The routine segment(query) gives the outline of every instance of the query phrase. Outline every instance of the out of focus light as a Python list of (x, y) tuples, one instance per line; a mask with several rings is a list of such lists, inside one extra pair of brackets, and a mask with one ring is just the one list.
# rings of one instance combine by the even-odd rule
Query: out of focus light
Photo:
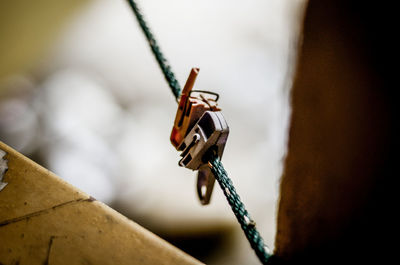
[[(210, 233), (223, 227), (234, 228), (236, 233), (229, 247), (216, 253), (206, 261), (211, 264), (259, 264), (240, 230), (219, 187), (215, 187), (210, 206), (202, 207), (197, 200), (194, 173), (177, 165), (179, 155), (168, 141), (176, 110), (176, 103), (153, 57), (128, 5), (123, 1), (93, 1), (93, 2), (75, 15), (48, 53), (33, 71), (21, 74), (17, 83), (21, 93), (9, 92), (0, 94), (0, 139), (28, 155), (36, 156), (50, 169), (70, 183), (133, 218), (152, 230), (164, 235)], [(285, 154), (289, 111), (287, 81), (294, 28), (293, 22), (299, 2), (254, 0), (245, 2), (219, 1), (165, 1), (147, 0), (140, 4), (182, 86), (192, 66), (201, 68), (196, 88), (215, 91), (221, 95), (220, 105), (230, 127), (230, 134), (225, 151), (223, 161), (238, 191), (259, 227), (267, 244), (272, 247), (276, 228), (275, 221), (279, 179)]]

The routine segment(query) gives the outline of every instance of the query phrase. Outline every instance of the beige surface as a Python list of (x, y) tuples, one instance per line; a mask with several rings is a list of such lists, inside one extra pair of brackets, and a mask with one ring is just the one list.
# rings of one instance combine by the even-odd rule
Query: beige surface
[(8, 170), (4, 176), (3, 181), (8, 183), (6, 187), (0, 191), (0, 264), (118, 264), (201, 264), (197, 261), (107, 206), (73, 187), (42, 167), (0, 142), (0, 149), (8, 154), (4, 157), (8, 160)]

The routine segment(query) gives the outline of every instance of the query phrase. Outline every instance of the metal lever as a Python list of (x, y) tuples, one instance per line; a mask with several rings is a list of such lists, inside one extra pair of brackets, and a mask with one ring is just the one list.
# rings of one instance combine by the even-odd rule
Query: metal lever
[(209, 204), (211, 197), (215, 181), (215, 178), (212, 173), (211, 170), (207, 164), (203, 164), (199, 169), (198, 173), (197, 184), (197, 190), (198, 196), (202, 205), (206, 205)]
[(184, 139), (182, 143), (178, 146), (178, 150), (182, 150), (181, 154), (182, 158), (179, 162), (179, 165), (194, 170), (198, 170), (197, 189), (200, 200), (203, 205), (208, 204), (213, 190), (215, 179), (206, 163), (207, 163), (207, 151), (214, 150), (218, 157), (221, 158), (223, 153), (229, 132), (229, 128), (221, 112), (205, 111), (198, 121)]

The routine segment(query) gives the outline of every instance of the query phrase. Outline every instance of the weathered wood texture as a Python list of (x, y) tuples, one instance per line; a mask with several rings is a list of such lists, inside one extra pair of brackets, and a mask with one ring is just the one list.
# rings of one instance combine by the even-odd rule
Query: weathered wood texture
[(0, 149), (7, 153), (5, 157), (8, 161), (8, 170), (4, 176), (3, 181), (8, 183), (6, 187), (0, 191), (0, 265), (21, 264), (112, 264), (202, 264), (196, 260), (107, 206), (73, 187), (52, 173), (0, 142)]
[(372, 261), (384, 265), (393, 255), (390, 239), (395, 228), (393, 216), (394, 204), (393, 179), (397, 174), (394, 169), (397, 140), (395, 134), (395, 95), (392, 91), (395, 66), (390, 63), (396, 50), (393, 45), (394, 9), (390, 4), (364, 1), (310, 1), (306, 11), (302, 44), (299, 48), (299, 59), (292, 94), (292, 112), (288, 151), (282, 181), (278, 217), (278, 230), (276, 238), (276, 256), (282, 261), (292, 264), (359, 264)]

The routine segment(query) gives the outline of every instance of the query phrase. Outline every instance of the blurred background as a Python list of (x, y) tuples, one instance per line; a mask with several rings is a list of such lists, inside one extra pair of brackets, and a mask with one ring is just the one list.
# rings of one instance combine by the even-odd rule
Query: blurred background
[[(195, 189), (196, 173), (178, 166), (179, 155), (169, 141), (177, 106), (129, 6), (125, 0), (111, 1), (46, 0), (30, 1), (13, 0), (0, 2), (0, 140), (6, 143), (54, 172), (72, 184), (105, 203), (202, 261), (211, 264), (258, 264), (258, 260), (251, 249), (219, 187), (215, 187), (210, 206), (200, 206)], [(289, 113), (289, 96), (298, 28), (303, 1), (262, 0), (238, 1), (147, 0), (138, 2), (146, 18), (182, 87), (192, 67), (201, 67), (195, 88), (214, 91), (220, 94), (219, 104), (230, 127), (230, 133), (224, 154), (223, 163), (266, 242), (272, 249), (274, 242), (279, 183), (286, 146)]]

